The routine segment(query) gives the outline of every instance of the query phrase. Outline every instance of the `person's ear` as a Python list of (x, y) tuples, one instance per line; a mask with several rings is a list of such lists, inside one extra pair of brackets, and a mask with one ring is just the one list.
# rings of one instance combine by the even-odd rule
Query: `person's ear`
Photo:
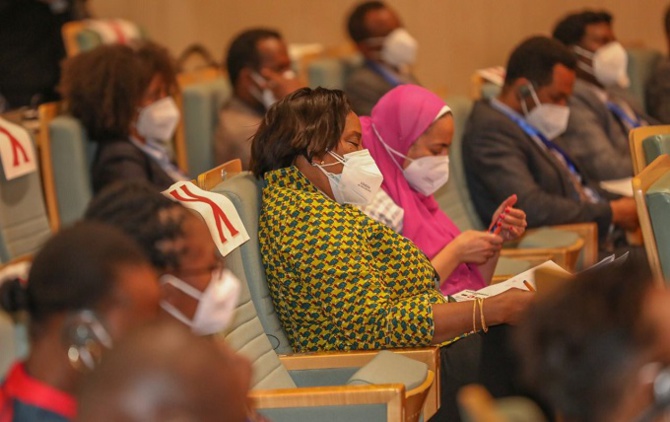
[(67, 314), (64, 321), (62, 330), (63, 342), (68, 348), (68, 358), (73, 368), (81, 371), (86, 369), (91, 370), (100, 361), (103, 350), (111, 347), (111, 339), (107, 331), (102, 325), (93, 311), (87, 309), (73, 312)]
[(524, 101), (523, 100), (531, 95), (531, 83), (526, 77), (521, 77), (515, 81), (513, 87), (520, 101)]

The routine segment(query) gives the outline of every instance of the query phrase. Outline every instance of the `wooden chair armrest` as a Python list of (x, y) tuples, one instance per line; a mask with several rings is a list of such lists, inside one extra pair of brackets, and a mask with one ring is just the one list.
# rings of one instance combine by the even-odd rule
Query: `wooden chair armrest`
[(598, 258), (598, 231), (596, 223), (577, 223), (573, 224), (569, 224), (554, 226), (552, 227), (561, 230), (576, 232), (584, 241), (584, 257), (583, 264), (585, 269), (597, 262)]
[(300, 408), (324, 406), (345, 405), (388, 404), (387, 420), (397, 422), (403, 421), (405, 402), (405, 388), (403, 384), (384, 384), (369, 386), (347, 386), (313, 387), (259, 391), (250, 391), (249, 396), (254, 402), (256, 409), (287, 408)]

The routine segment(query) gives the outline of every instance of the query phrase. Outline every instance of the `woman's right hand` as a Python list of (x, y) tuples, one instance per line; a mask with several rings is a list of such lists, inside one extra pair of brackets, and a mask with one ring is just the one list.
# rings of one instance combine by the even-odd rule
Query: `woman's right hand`
[(488, 325), (508, 324), (513, 325), (517, 324), (525, 311), (535, 297), (535, 293), (517, 288), (513, 288), (498, 295), (485, 299), (484, 312), (485, 319)]
[(469, 230), (463, 232), (454, 239), (452, 243), (458, 257), (459, 262), (481, 265), (485, 263), (497, 253), (499, 252), (502, 247), (503, 240), (501, 236), (485, 232)]

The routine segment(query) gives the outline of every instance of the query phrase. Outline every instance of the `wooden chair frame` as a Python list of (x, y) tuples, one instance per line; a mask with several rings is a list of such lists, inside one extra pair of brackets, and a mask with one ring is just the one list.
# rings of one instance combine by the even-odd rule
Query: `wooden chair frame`
[(54, 177), (54, 172), (51, 157), (51, 151), (52, 147), (49, 129), (49, 123), (63, 111), (63, 102), (51, 102), (40, 105), (38, 109), (39, 121), (40, 126), (38, 140), (37, 144), (38, 146), (41, 168), (42, 181), (44, 192), (47, 211), (51, 228), (54, 233), (60, 228), (60, 217)]
[(649, 214), (645, 196), (649, 187), (670, 170), (670, 155), (665, 154), (655, 159), (651, 164), (643, 169), (638, 175), (633, 178), (633, 190), (641, 229), (648, 260), (654, 277), (660, 282), (663, 278), (663, 272), (661, 267), (657, 245)]
[[(438, 347), (417, 349), (392, 349), (393, 352), (428, 364), (429, 373), (425, 381), (419, 386), (408, 392), (402, 384), (388, 384), (368, 386), (342, 386), (312, 387), (258, 391), (252, 391), (249, 397), (253, 398), (258, 409), (269, 408), (285, 408), (356, 404), (369, 404), (388, 403), (388, 421), (398, 421), (415, 422), (423, 411), (425, 421), (436, 413), (440, 405), (440, 382), (434, 378), (440, 374), (440, 351)], [(326, 352), (284, 355), (279, 356), (282, 363), (288, 371), (339, 368), (362, 367), (374, 358), (378, 351), (352, 351), (348, 352)]]
[(197, 184), (200, 188), (208, 191), (212, 189), (217, 185), (231, 176), (243, 172), (241, 159), (237, 158), (222, 164), (197, 176)]
[(633, 162), (634, 175), (639, 174), (647, 165), (643, 147), (643, 141), (651, 136), (665, 134), (670, 134), (670, 125), (655, 125), (653, 126), (646, 126), (635, 128), (629, 132), (629, 145), (631, 153), (631, 157)]

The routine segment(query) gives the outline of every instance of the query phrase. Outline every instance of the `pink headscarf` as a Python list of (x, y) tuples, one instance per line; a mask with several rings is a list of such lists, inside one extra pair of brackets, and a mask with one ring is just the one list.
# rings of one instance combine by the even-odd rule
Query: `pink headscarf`
[[(403, 235), (411, 240), (431, 259), (459, 234), (460, 230), (439, 207), (433, 196), (426, 196), (411, 188), (397, 164), (402, 165), (403, 159), (387, 152), (374, 130), (373, 125), (379, 135), (389, 147), (406, 156), (411, 146), (432, 124), (446, 105), (438, 96), (422, 87), (407, 84), (396, 87), (383, 96), (372, 110), (371, 117), (361, 117), (363, 144), (370, 152), (384, 177), (382, 187), (396, 203), (404, 210)], [(451, 274), (440, 290), (446, 294), (455, 293), (465, 289), (479, 289), (487, 285), (475, 265), (460, 264)]]

